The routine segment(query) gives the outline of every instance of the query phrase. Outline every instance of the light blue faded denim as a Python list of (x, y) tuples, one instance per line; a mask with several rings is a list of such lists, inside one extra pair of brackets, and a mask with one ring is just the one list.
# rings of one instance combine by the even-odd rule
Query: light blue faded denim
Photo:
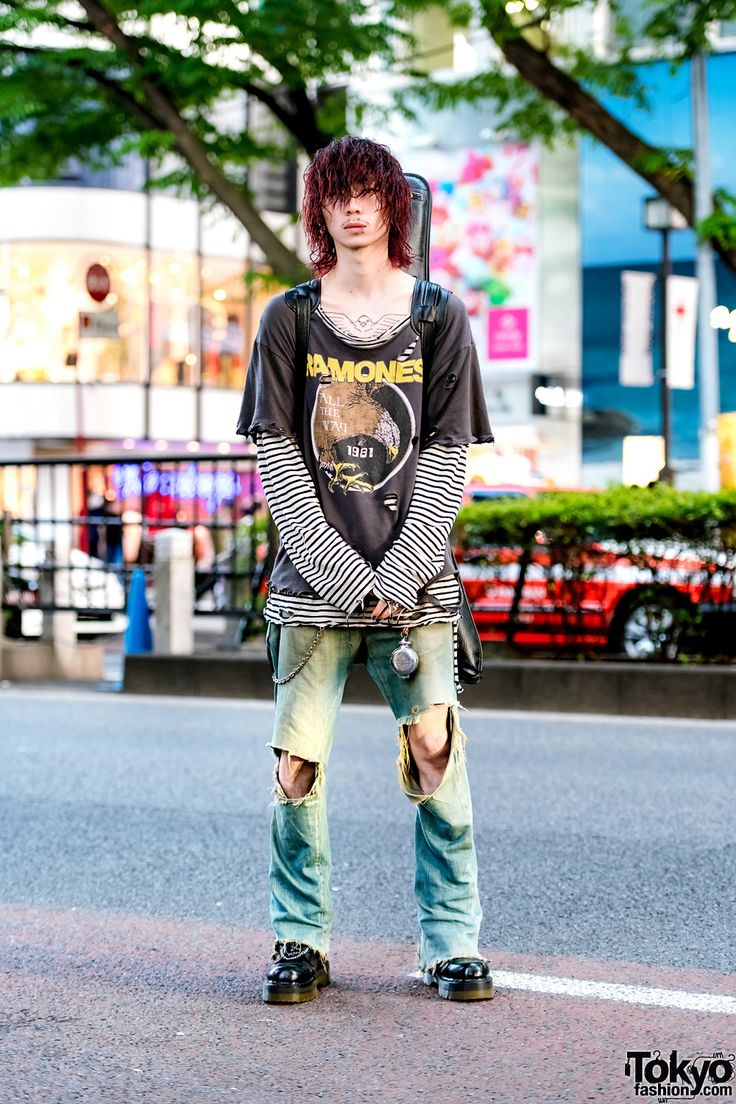
[[(278, 781), (278, 761), (275, 770), (269, 877), (271, 922), (277, 940), (301, 942), (327, 955), (334, 916), (330, 890), (331, 856), (326, 806), (326, 772), (345, 683), (362, 639), (367, 647), (367, 669), (399, 722), (398, 780), (403, 791), (416, 808), (415, 835), (415, 894), (420, 934), (418, 967), (426, 971), (441, 961), (460, 956), (477, 957), (481, 912), (477, 883), (477, 863), (473, 839), (472, 810), (454, 677), (453, 626), (445, 622), (413, 628), (410, 639), (420, 658), (419, 670), (407, 681), (396, 676), (388, 661), (401, 636), (396, 628), (357, 629), (327, 628), (309, 661), (295, 677), (275, 690), (275, 724), (271, 746), (316, 764), (314, 785), (304, 798), (288, 799)], [(433, 704), (447, 704), (452, 751), (440, 786), (431, 795), (422, 794), (412, 768), (407, 729)], [(267, 638), (270, 658), (278, 677), (284, 677), (301, 661), (317, 633), (313, 626), (269, 624)]]

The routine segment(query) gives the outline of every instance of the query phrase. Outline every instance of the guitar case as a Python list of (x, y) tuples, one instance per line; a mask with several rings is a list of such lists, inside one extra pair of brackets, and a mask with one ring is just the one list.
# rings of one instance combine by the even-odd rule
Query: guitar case
[(407, 271), (418, 279), (429, 280), (429, 256), (432, 203), (431, 192), (427, 181), (417, 174), (405, 173), (406, 178), (410, 185), (412, 193), (412, 222), (409, 243), (413, 259), (412, 264)]

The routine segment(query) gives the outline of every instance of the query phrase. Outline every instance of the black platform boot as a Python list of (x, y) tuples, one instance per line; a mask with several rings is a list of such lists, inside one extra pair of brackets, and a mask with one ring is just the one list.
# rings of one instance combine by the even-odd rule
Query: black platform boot
[(314, 999), (317, 995), (318, 989), (329, 984), (329, 962), (321, 953), (302, 943), (287, 941), (277, 942), (273, 957), (273, 963), (268, 969), (262, 992), (262, 1000), (268, 1003), (299, 1003)]
[(459, 957), (438, 963), (433, 969), (423, 973), (423, 980), (426, 985), (435, 986), (440, 997), (450, 1000), (488, 1000), (494, 997), (493, 984), (488, 963), (484, 959)]

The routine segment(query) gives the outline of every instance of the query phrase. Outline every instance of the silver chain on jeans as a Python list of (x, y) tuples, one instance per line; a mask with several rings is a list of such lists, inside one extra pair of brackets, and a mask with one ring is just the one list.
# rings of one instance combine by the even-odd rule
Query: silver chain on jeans
[(295, 677), (305, 665), (315, 650), (324, 632), (324, 627), (319, 627), (314, 639), (309, 649), (299, 662), (286, 676), (279, 678), (274, 674), (272, 674), (272, 682), (276, 685), (283, 685)]

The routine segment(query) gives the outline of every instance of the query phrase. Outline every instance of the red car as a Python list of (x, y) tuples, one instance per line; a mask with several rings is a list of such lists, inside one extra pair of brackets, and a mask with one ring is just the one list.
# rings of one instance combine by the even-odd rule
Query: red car
[[(538, 546), (524, 563), (521, 548), (485, 548), (457, 553), (462, 578), (481, 640), (513, 643), (517, 647), (541, 650), (560, 649), (608, 650), (631, 659), (675, 658), (692, 629), (694, 612), (699, 612), (699, 650), (722, 652), (736, 641), (736, 585), (733, 573), (676, 550), (653, 546), (634, 563), (624, 546), (609, 542), (592, 542), (585, 552), (583, 571), (570, 578), (561, 565), (553, 563), (541, 533)], [(468, 501), (505, 497), (527, 497), (540, 493), (540, 489), (515, 485), (491, 486), (469, 486)], [(517, 586), (522, 563), (525, 572), (522, 589)]]

